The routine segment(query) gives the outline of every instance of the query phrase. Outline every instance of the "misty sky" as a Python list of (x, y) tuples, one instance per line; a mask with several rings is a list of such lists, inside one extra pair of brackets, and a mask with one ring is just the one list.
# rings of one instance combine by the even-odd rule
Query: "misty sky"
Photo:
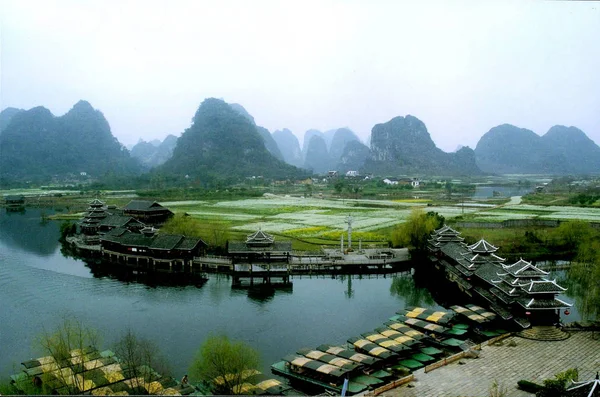
[(188, 1), (27, 1), (0, 0), (1, 32), (0, 107), (29, 108), (42, 105), (61, 116), (82, 98), (104, 113), (116, 137), (125, 145), (184, 132), (202, 100), (211, 96), (242, 104), (259, 124), (271, 130), (290, 128), (301, 140), (307, 128), (325, 130), (348, 126), (365, 141), (374, 125), (408, 113), (424, 121), (435, 143), (445, 151), (452, 151), (460, 144), (474, 148), (480, 136), (496, 125), (510, 123), (543, 135), (553, 124), (576, 125), (600, 145), (600, 2), (488, 1)]

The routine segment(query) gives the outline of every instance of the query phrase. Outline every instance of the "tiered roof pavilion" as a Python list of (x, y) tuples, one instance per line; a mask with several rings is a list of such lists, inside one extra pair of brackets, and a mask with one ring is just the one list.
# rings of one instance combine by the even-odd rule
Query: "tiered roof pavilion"
[[(495, 254), (499, 248), (482, 239), (474, 244), (468, 245), (459, 240), (459, 233), (446, 226), (434, 232), (429, 241), (429, 249), (441, 266), (445, 268), (451, 280), (455, 281), (464, 290), (471, 290), (490, 303), (491, 309), (496, 311), (505, 319), (511, 318), (506, 309), (522, 316), (530, 316), (545, 321), (551, 317), (549, 310), (556, 316), (558, 309), (570, 307), (572, 305), (557, 298), (557, 294), (565, 293), (566, 289), (557, 284), (555, 280), (547, 279), (548, 273), (538, 268), (534, 265), (522, 259), (510, 265), (504, 264), (505, 259)], [(528, 326), (529, 322), (523, 318), (514, 317), (521, 326)], [(453, 235), (451, 241), (447, 241), (444, 236)], [(535, 317), (532, 310), (538, 311)]]

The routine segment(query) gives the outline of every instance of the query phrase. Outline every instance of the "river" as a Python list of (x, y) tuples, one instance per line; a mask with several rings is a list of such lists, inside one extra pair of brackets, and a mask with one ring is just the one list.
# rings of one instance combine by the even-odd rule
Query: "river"
[(169, 362), (175, 377), (180, 377), (186, 372), (204, 338), (211, 333), (223, 333), (234, 339), (245, 341), (260, 352), (264, 371), (269, 372), (269, 365), (302, 347), (315, 347), (323, 343), (343, 343), (349, 337), (374, 329), (407, 304), (437, 307), (427, 289), (416, 287), (410, 272), (392, 275), (341, 277), (293, 277), (293, 289), (256, 292), (232, 289), (230, 279), (223, 275), (214, 275), (201, 287), (151, 286), (134, 282), (125, 282), (106, 276), (97, 277), (83, 261), (63, 256), (58, 242), (60, 222), (42, 222), (41, 213), (49, 215), (53, 211), (27, 208), (25, 212), (9, 213), (2, 209), (0, 215), (0, 359), (0, 376), (4, 377), (20, 371), (20, 362), (43, 354), (35, 345), (36, 338), (45, 330), (52, 330), (65, 315), (74, 317), (103, 335), (102, 347), (110, 348), (127, 329), (155, 342)]

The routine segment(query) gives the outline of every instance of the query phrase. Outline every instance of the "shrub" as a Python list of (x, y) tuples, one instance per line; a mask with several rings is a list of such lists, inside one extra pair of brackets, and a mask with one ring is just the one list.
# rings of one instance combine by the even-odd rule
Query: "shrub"
[(525, 380), (521, 380), (516, 383), (518, 383), (518, 387), (522, 390), (531, 393), (535, 393), (542, 389), (542, 386), (532, 382)]

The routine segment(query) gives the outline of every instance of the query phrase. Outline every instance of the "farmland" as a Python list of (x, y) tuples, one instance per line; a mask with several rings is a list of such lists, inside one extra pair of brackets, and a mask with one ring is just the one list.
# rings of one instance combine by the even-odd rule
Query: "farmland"
[(435, 211), (449, 220), (467, 220), (471, 222), (498, 222), (515, 219), (554, 219), (563, 220), (578, 219), (590, 221), (600, 221), (600, 209), (556, 206), (545, 206), (522, 204), (513, 199), (505, 205), (491, 205), (483, 203), (464, 203), (436, 205), (426, 201), (403, 200), (325, 199), (273, 195), (269, 193), (263, 197), (228, 201), (184, 201), (160, 202), (176, 213), (185, 213), (207, 225), (226, 225), (233, 232), (245, 233), (261, 229), (267, 232), (292, 238), (333, 240), (339, 241), (340, 236), (347, 228), (347, 219), (350, 214), (353, 218), (353, 233), (356, 239), (385, 242), (389, 239), (391, 230), (397, 225), (405, 221), (413, 209), (420, 208), (425, 211)]

